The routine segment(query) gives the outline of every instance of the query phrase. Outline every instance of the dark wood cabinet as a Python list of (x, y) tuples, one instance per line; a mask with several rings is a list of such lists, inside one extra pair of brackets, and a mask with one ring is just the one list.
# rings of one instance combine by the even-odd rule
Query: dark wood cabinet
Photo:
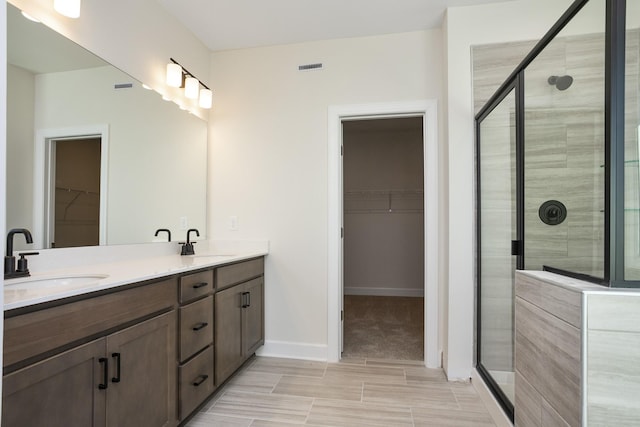
[(7, 375), (3, 379), (3, 394), (2, 425), (6, 427), (46, 427), (81, 426), (104, 427), (106, 420), (105, 413), (106, 391), (97, 387), (103, 380), (103, 367), (105, 352), (105, 340), (100, 339), (62, 353)]
[(242, 327), (242, 332), (243, 352), (244, 356), (249, 356), (255, 352), (264, 342), (264, 282), (263, 278), (261, 277), (248, 282), (243, 285), (243, 292), (245, 295), (245, 306), (243, 310)]
[(261, 257), (179, 276), (128, 285), (110, 292), (78, 297), (50, 305), (5, 312), (3, 362), (2, 427), (139, 427), (171, 427), (183, 422), (264, 343), (264, 259)]
[(170, 312), (81, 346), (72, 349), (4, 376), (3, 383), (3, 407), (2, 426), (40, 426), (106, 426), (121, 427), (146, 425), (161, 427), (176, 425), (175, 402), (175, 312)]
[(10, 356), (4, 360), (2, 425), (6, 427), (75, 426), (125, 427), (132, 426), (168, 427), (177, 425), (176, 402), (176, 283), (175, 279), (132, 287), (120, 291), (12, 316), (6, 319), (5, 334), (9, 336), (9, 343), (18, 342), (23, 337), (22, 344), (5, 346), (4, 354)]
[(242, 363), (243, 356), (242, 337), (242, 294), (239, 287), (232, 287), (219, 292), (215, 296), (215, 375), (216, 386), (222, 384)]
[[(220, 385), (244, 363), (264, 342), (264, 277), (260, 276), (241, 283), (236, 284), (216, 293), (215, 318), (216, 329), (215, 338), (215, 367), (216, 385)], [(244, 271), (252, 275), (258, 272), (262, 275), (262, 270), (251, 269), (240, 266), (234, 266), (236, 271)], [(249, 266), (255, 266), (255, 260), (249, 262)], [(246, 278), (239, 275), (240, 279)]]
[(147, 426), (168, 427), (176, 424), (176, 344), (175, 325), (176, 321), (175, 310), (123, 330), (107, 337), (107, 356), (110, 360), (109, 383), (107, 391), (107, 427), (132, 427)]
[(214, 288), (213, 269), (209, 269), (180, 277), (179, 282), (179, 300), (181, 304), (179, 309), (178, 366), (178, 397), (179, 419), (183, 421), (214, 392), (214, 352), (212, 347), (214, 338), (214, 299), (213, 292)]

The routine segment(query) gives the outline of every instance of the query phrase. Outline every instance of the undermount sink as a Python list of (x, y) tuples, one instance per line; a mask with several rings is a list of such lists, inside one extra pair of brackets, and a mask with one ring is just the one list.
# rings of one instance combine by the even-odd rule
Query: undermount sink
[(230, 257), (237, 256), (234, 254), (202, 254), (200, 255), (193, 255), (190, 257), (197, 258), (206, 258), (225, 257)]
[(13, 280), (5, 282), (5, 288), (25, 290), (32, 289), (39, 289), (57, 287), (78, 287), (91, 285), (101, 280), (110, 277), (105, 274), (88, 274), (86, 275), (66, 275), (46, 277), (31, 277), (13, 281)]

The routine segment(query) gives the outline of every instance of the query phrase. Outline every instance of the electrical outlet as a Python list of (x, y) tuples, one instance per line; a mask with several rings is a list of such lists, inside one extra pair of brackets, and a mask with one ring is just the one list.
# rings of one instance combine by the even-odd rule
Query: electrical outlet
[(188, 227), (188, 221), (186, 216), (181, 216), (179, 220), (180, 220), (180, 229), (182, 230), (186, 230)]
[(238, 217), (236, 216), (230, 216), (229, 219), (229, 229), (233, 231), (237, 231), (238, 229)]

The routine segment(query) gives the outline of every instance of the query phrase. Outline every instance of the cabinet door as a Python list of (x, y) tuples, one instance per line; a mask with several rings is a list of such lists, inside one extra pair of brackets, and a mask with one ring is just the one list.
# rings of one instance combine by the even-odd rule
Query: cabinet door
[(82, 426), (103, 427), (105, 423), (105, 402), (107, 390), (98, 388), (104, 379), (105, 360), (100, 361), (105, 355), (105, 339), (100, 339), (70, 350), (7, 375), (3, 379), (3, 393), (2, 426), (7, 427), (45, 427), (69, 427)]
[(217, 386), (221, 384), (243, 363), (242, 332), (242, 323), (241, 290), (242, 286), (235, 286), (219, 292), (215, 294), (215, 356), (214, 360), (215, 366), (215, 380)]
[(107, 400), (107, 427), (137, 427), (141, 426), (158, 427), (177, 425), (176, 402), (176, 320), (175, 311), (158, 316), (111, 335), (107, 337), (107, 355), (110, 361), (110, 379)]
[(245, 306), (243, 310), (242, 332), (243, 350), (244, 357), (249, 357), (258, 347), (264, 343), (264, 319), (263, 315), (264, 305), (264, 279), (261, 277), (248, 282), (243, 285), (243, 292), (246, 294), (245, 299)]

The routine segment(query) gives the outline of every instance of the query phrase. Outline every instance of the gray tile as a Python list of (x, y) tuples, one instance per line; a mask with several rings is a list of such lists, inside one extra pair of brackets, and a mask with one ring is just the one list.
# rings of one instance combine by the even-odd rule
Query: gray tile
[(306, 423), (322, 426), (364, 427), (369, 426), (413, 426), (410, 407), (395, 407), (391, 406), (375, 405), (359, 402), (347, 402), (336, 400), (316, 399), (312, 407)]
[(359, 381), (363, 382), (372, 378), (377, 382), (383, 383), (406, 384), (405, 373), (404, 368), (388, 367), (351, 365), (335, 364), (328, 364), (326, 371), (326, 378), (342, 379), (346, 381)]
[(385, 384), (376, 384), (365, 382), (363, 394), (363, 402), (379, 404), (385, 406), (400, 406), (423, 407), (454, 409), (460, 409), (460, 408), (451, 389), (447, 387), (423, 384), (419, 385), (413, 384), (407, 385)]
[(338, 378), (321, 378), (294, 376), (290, 376), (284, 375), (281, 379), (273, 391), (274, 394), (323, 398), (344, 400), (351, 401), (360, 401), (362, 397), (362, 381), (351, 381)]
[(185, 427), (248, 427), (252, 424), (252, 419), (242, 418), (237, 418), (220, 416), (204, 412), (200, 412), (193, 417)]
[(249, 369), (250, 371), (277, 374), (282, 374), (297, 375), (313, 377), (320, 377), (324, 376), (327, 365), (325, 362), (320, 362), (294, 359), (272, 358), (257, 358), (254, 364)]
[(258, 393), (252, 393), (227, 391), (207, 412), (212, 414), (231, 417), (240, 417), (286, 423), (304, 423), (314, 400), (311, 398)]

